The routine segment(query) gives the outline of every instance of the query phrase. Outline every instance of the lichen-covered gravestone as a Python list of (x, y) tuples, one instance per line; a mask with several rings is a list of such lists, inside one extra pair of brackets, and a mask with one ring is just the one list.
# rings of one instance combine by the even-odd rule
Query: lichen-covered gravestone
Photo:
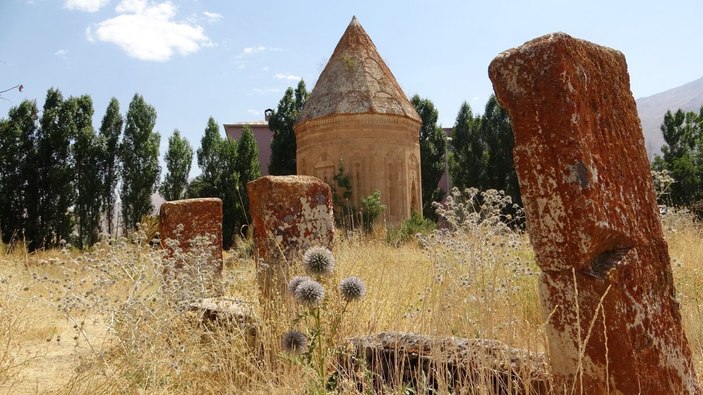
[(165, 260), (167, 264), (165, 273), (166, 279), (172, 282), (178, 280), (176, 287), (189, 287), (195, 296), (218, 296), (222, 294), (222, 288), (221, 279), (223, 267), (222, 242), (222, 200), (215, 198), (199, 198), (164, 202), (160, 209), (160, 237), (162, 248), (166, 249), (167, 253)]
[(531, 40), (520, 47), (502, 53), (491, 62), (489, 72), (498, 100), (508, 110), (515, 135), (514, 156), (531, 239), (542, 274), (539, 281), (553, 373), (567, 393), (604, 394), (698, 394), (700, 390), (676, 300), (667, 245), (664, 241), (640, 124), (631, 91), (625, 58), (621, 52), (558, 33)]
[(254, 228), (253, 234), (256, 248), (257, 276), (260, 291), (264, 299), (269, 299), (276, 294), (281, 295), (285, 293), (289, 264), (312, 246), (323, 246), (331, 249), (334, 236), (334, 226), (331, 191), (329, 185), (317, 178), (310, 176), (265, 176), (248, 183), (247, 188), (250, 204), (249, 210)]

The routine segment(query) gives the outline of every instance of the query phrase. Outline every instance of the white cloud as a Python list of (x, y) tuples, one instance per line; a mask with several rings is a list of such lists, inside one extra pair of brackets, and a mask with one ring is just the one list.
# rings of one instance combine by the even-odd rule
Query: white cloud
[(290, 81), (299, 81), (303, 78), (301, 77), (296, 75), (280, 73), (278, 73), (274, 75), (274, 79), (278, 79)]
[(110, 0), (64, 0), (64, 8), (71, 10), (77, 10), (87, 12), (96, 12), (106, 5)]
[(68, 51), (64, 49), (58, 49), (54, 54), (54, 55), (59, 56), (66, 56), (68, 53)]
[(214, 45), (204, 32), (201, 26), (183, 21), (174, 20), (176, 13), (177, 7), (169, 1), (154, 3), (147, 0), (122, 0), (114, 10), (121, 15), (103, 21), (90, 27), (86, 31), (87, 36), (90, 41), (100, 41), (114, 43), (124, 50), (130, 56), (141, 60), (154, 61), (168, 61), (175, 53), (186, 55), (196, 52), (202, 47), (210, 47)]
[(264, 95), (276, 93), (280, 93), (281, 90), (277, 88), (269, 88), (265, 89), (259, 88), (253, 88), (252, 91), (253, 92), (249, 95)]
[(262, 115), (263, 113), (263, 111), (256, 110), (250, 109), (246, 111), (248, 112), (247, 113), (254, 115)]
[(250, 47), (244, 48), (242, 52), (243, 52), (244, 55), (250, 55), (263, 52), (266, 51), (267, 47), (263, 46), (258, 46), (256, 47)]
[(266, 67), (262, 67), (261, 70), (265, 72), (269, 71), (269, 67), (267, 65)]
[(214, 23), (218, 22), (218, 21), (224, 17), (221, 14), (207, 11), (206, 12), (205, 10), (202, 14), (206, 17), (209, 22)]

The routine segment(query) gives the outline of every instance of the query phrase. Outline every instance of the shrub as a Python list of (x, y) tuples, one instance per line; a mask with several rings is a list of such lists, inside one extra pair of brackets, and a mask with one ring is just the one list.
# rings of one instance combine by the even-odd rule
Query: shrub
[(416, 213), (413, 213), (410, 219), (406, 220), (399, 228), (389, 229), (385, 241), (391, 245), (397, 246), (406, 242), (417, 239), (417, 235), (428, 235), (436, 229), (436, 224), (431, 220), (426, 218), (422, 218), (420, 214)]

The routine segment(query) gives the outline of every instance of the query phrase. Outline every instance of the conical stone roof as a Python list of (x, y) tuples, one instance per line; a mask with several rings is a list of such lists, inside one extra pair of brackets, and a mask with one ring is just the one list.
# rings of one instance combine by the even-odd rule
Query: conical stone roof
[(299, 118), (298, 123), (335, 114), (377, 113), (404, 116), (421, 122), (420, 118), (388, 67), (379, 54), (374, 44), (357, 19), (353, 17), (351, 22), (341, 38), (309, 97)]

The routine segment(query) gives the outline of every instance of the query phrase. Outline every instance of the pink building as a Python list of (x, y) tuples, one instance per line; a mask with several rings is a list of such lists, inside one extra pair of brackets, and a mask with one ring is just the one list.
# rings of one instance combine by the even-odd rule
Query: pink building
[(259, 151), (259, 159), (261, 175), (264, 176), (269, 174), (268, 169), (271, 153), (271, 148), (270, 148), (273, 132), (269, 129), (267, 121), (254, 121), (252, 122), (248, 122), (228, 124), (224, 124), (225, 132), (228, 138), (239, 140), (242, 134), (244, 126), (250, 126), (254, 135)]

